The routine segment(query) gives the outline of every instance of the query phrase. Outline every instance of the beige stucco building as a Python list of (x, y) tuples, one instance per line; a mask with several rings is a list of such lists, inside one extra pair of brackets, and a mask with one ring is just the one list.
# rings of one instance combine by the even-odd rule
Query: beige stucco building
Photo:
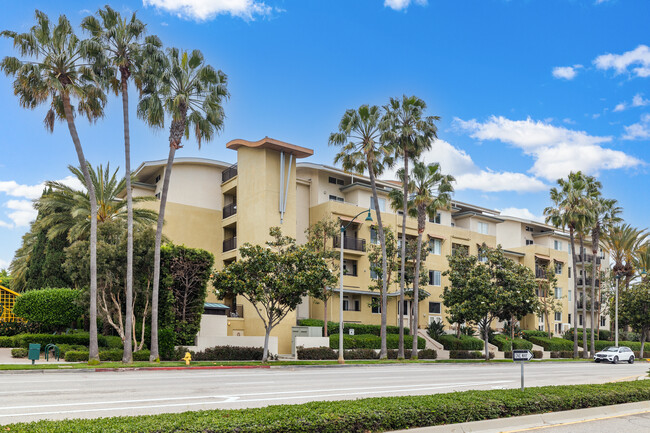
[[(328, 166), (303, 161), (313, 154), (313, 150), (268, 138), (256, 142), (235, 139), (227, 144), (228, 152), (235, 152), (237, 163), (233, 165), (221, 161), (199, 158), (176, 158), (170, 183), (165, 219), (164, 234), (172, 241), (213, 252), (217, 270), (237, 259), (237, 247), (245, 243), (261, 244), (269, 239), (269, 227), (280, 226), (284, 234), (296, 238), (300, 244), (306, 241), (305, 229), (325, 217), (347, 221), (365, 209), (373, 208), (369, 179)], [(492, 247), (501, 244), (511, 258), (533, 269), (546, 261), (562, 265), (558, 278), (558, 295), (564, 308), (553, 328), (558, 333), (567, 328), (573, 302), (567, 234), (545, 224), (501, 216), (498, 211), (455, 201), (450, 210), (441, 210), (436, 221), (427, 221), (425, 233), (429, 254), (424, 265), (429, 272), (429, 285), (423, 288), (431, 295), (419, 304), (420, 326), (425, 327), (431, 321), (446, 318), (441, 296), (448, 281), (442, 274), (447, 268), (446, 256), (457, 248), (467, 248), (471, 254), (477, 254), (479, 246), (484, 243)], [(373, 225), (361, 218), (347, 229), (344, 245), (344, 321), (379, 325), (381, 313), (373, 298), (379, 296), (378, 292), (369, 290), (373, 277), (369, 268), (368, 250), (377, 238)], [(240, 298), (219, 300), (211, 293), (206, 302), (221, 302), (228, 306), (227, 336), (260, 336), (264, 334), (262, 323), (251, 304)], [(302, 318), (324, 319), (323, 301), (305, 298), (302, 305), (273, 330), (271, 335), (278, 336), (278, 353), (291, 353), (291, 328)], [(144, 162), (135, 170), (134, 195), (160, 195), (166, 160)], [(393, 182), (378, 181), (380, 206), (384, 227), (401, 233), (402, 216), (389, 207), (388, 192), (398, 186)], [(388, 324), (398, 324), (398, 284), (392, 283), (389, 290)], [(334, 288), (327, 320), (339, 321), (339, 288)], [(417, 221), (408, 217), (406, 231), (408, 236), (417, 236)], [(525, 328), (538, 328), (540, 319), (532, 315), (521, 322)], [(338, 239), (331, 247), (339, 248)], [(371, 217), (377, 222), (374, 209)], [(157, 207), (156, 201), (147, 205)]]

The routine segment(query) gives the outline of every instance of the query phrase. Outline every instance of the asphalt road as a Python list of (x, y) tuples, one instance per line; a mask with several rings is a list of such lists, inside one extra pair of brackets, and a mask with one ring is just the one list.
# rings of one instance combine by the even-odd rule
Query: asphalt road
[[(0, 424), (43, 419), (88, 418), (148, 414), (219, 408), (234, 408), (257, 407), (275, 404), (294, 404), (317, 400), (332, 400), (353, 399), (377, 396), (414, 395), (478, 389), (516, 388), (520, 386), (520, 365), (508, 363), (484, 364), (429, 364), (299, 368), (165, 371), (83, 372), (83, 371), (28, 373), (0, 372)], [(526, 386), (597, 383), (627, 379), (646, 374), (649, 365), (645, 363), (611, 365), (605, 364), (566, 362), (549, 362), (545, 363), (528, 363), (525, 368)]]
[(528, 429), (511, 431), (510, 433), (537, 432), (542, 433), (624, 433), (650, 432), (650, 412), (645, 412), (632, 415), (611, 417), (586, 421), (564, 423), (562, 425), (538, 427)]

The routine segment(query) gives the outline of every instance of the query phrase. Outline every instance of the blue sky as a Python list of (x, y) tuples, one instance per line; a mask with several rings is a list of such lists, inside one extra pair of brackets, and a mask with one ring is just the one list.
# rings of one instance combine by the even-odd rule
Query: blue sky
[[(228, 74), (231, 97), (225, 107), (227, 118), (223, 133), (200, 150), (191, 139), (177, 155), (214, 158), (234, 162), (234, 153), (225, 149), (225, 143), (233, 138), (257, 139), (268, 136), (315, 149), (314, 162), (331, 164), (335, 150), (326, 146), (329, 133), (335, 131), (345, 109), (365, 104), (385, 104), (389, 98), (413, 93), (428, 102), (428, 113), (440, 116), (439, 139), (424, 159), (440, 161), (444, 170), (458, 177), (456, 198), (519, 216), (539, 218), (548, 202), (548, 187), (571, 170), (581, 169), (600, 177), (605, 195), (619, 200), (628, 223), (647, 228), (648, 204), (645, 189), (649, 183), (650, 101), (650, 34), (647, 27), (650, 3), (643, 0), (384, 0), (122, 0), (110, 5), (124, 14), (134, 11), (167, 46), (202, 50), (208, 62)], [(8, 265), (34, 213), (29, 202), (39, 194), (43, 181), (66, 179), (68, 164), (78, 164), (66, 126), (58, 123), (52, 135), (43, 128), (44, 107), (33, 111), (20, 109), (8, 78), (0, 76), (0, 268)], [(105, 118), (92, 126), (79, 118), (78, 127), (88, 160), (95, 164), (110, 162), (112, 167), (123, 166), (121, 103), (110, 96)], [(4, 2), (0, 28), (25, 32), (33, 23), (34, 8), (45, 11), (52, 18), (64, 13), (75, 25), (106, 2), (68, 0), (64, 2), (38, 1)], [(168, 132), (154, 131), (132, 117), (133, 167), (145, 160), (166, 158)], [(9, 40), (0, 40), (0, 55), (16, 55)], [(132, 98), (132, 114), (137, 102)]]

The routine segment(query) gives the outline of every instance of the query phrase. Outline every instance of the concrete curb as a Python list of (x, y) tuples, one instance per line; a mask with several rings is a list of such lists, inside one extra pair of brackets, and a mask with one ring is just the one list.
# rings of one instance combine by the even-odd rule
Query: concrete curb
[(107, 368), (102, 368), (88, 369), (95, 372), (104, 372), (127, 371), (162, 371), (185, 370), (210, 370), (233, 369), (267, 369), (271, 367), (267, 365), (262, 365), (258, 366), (190, 366), (184, 367), (180, 366), (176, 367), (129, 367)]
[(394, 431), (393, 433), (508, 433), (513, 433), (535, 428), (556, 426), (593, 421), (610, 418), (650, 412), (650, 401), (638, 402), (565, 411), (498, 419), (429, 427), (417, 428), (406, 430)]

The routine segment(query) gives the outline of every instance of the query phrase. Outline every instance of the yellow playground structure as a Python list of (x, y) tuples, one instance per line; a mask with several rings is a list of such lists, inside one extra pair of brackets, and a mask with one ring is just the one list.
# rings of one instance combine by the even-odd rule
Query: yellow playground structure
[(20, 294), (13, 291), (5, 287), (0, 285), (0, 322), (8, 322), (21, 321), (18, 317), (13, 314), (12, 310), (16, 299)]

